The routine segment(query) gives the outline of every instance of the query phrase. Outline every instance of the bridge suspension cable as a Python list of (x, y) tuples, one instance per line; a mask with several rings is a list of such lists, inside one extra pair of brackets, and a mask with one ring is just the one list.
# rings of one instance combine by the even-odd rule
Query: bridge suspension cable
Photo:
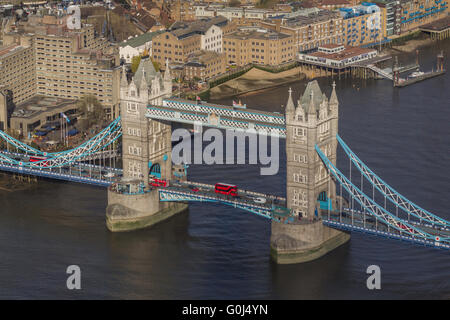
[[(386, 210), (365, 194), (357, 187), (344, 175), (340, 172), (324, 154), (316, 144), (315, 148), (319, 156), (327, 168), (342, 186), (366, 211), (377, 219), (402, 233), (414, 238), (420, 238), (432, 241), (436, 240), (434, 236), (428, 233), (402, 219), (397, 217)], [(441, 241), (448, 241), (450, 238), (442, 238)]]
[(99, 133), (89, 140), (77, 147), (69, 150), (52, 153), (46, 153), (31, 147), (11, 137), (3, 132), (2, 137), (11, 138), (7, 141), (13, 141), (15, 146), (24, 151), (29, 150), (36, 150), (40, 152), (32, 152), (33, 155), (39, 154), (40, 155), (46, 156), (46, 159), (34, 162), (26, 162), (13, 159), (3, 154), (0, 157), (1, 161), (8, 162), (8, 163), (22, 167), (42, 167), (51, 168), (60, 167), (66, 165), (90, 155), (109, 146), (121, 136), (122, 132), (121, 128), (120, 117), (118, 117)]
[(435, 215), (413, 203), (396, 191), (379, 177), (365, 164), (358, 158), (338, 134), (336, 136), (339, 143), (347, 155), (360, 172), (364, 175), (369, 182), (393, 204), (401, 209), (405, 212), (430, 223), (446, 227), (450, 227), (450, 222), (440, 217)]

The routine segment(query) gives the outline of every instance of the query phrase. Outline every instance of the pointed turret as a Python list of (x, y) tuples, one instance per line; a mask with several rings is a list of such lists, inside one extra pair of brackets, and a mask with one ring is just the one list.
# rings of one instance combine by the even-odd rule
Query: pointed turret
[(316, 108), (314, 102), (314, 91), (310, 91), (310, 97), (309, 104), (307, 109), (307, 113), (310, 114), (316, 114)]
[(121, 79), (120, 84), (121, 87), (127, 87), (128, 85), (128, 83), (126, 73), (125, 64), (122, 69)]
[(295, 106), (293, 102), (292, 95), (292, 90), (293, 89), (289, 88), (289, 94), (288, 101), (287, 101), (285, 113), (288, 114), (293, 114), (295, 111)]
[(146, 80), (145, 73), (145, 69), (144, 72), (143, 70), (144, 74), (140, 82), (139, 89), (139, 94), (141, 99), (146, 100), (148, 99), (148, 84)]
[(338, 100), (335, 88), (336, 86), (335, 81), (333, 81), (332, 87), (332, 91), (329, 102), (331, 106), (332, 105), (336, 105), (337, 107), (338, 103)]
[(172, 81), (171, 73), (170, 72), (169, 61), (170, 60), (166, 59), (165, 69), (164, 76), (164, 81)]

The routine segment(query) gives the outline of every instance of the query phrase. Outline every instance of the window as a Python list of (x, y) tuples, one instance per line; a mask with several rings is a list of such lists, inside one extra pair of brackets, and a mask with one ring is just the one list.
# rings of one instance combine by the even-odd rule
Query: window
[(127, 112), (130, 113), (137, 113), (137, 104), (135, 103), (127, 103)]
[(296, 127), (298, 128), (294, 128), (294, 133), (296, 137), (305, 137), (306, 135), (306, 129), (304, 128), (300, 128)]
[(294, 182), (299, 183), (306, 184), (307, 182), (307, 176), (301, 173), (301, 172), (299, 173), (294, 173), (293, 176)]
[(294, 153), (294, 161), (297, 162), (303, 163), (307, 163), (307, 156), (305, 155), (298, 154)]

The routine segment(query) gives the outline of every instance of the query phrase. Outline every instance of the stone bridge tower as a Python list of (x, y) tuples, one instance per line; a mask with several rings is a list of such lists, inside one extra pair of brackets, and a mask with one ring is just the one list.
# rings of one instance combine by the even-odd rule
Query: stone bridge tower
[(297, 107), (294, 106), (291, 89), (286, 108), (286, 126), (287, 130), (286, 145), (287, 175), (287, 206), (293, 209), (300, 218), (311, 220), (321, 208), (327, 210), (336, 199), (335, 184), (331, 181), (326, 168), (315, 151), (316, 143), (329, 159), (336, 165), (336, 158), (337, 142), (336, 138), (338, 123), (338, 103), (334, 83), (331, 95), (329, 99), (322, 93), (317, 81), (311, 81), (307, 86), (303, 94), (298, 101)]
[(338, 131), (338, 109), (339, 105), (334, 82), (329, 100), (321, 90), (316, 80), (308, 83), (304, 92), (295, 106), (292, 97), (292, 92), (289, 88), (289, 95), (285, 113), (286, 127), (286, 152), (287, 170), (286, 185), (287, 207), (294, 211), (296, 218), (293, 223), (287, 224), (272, 222), (271, 249), (271, 256), (277, 263), (298, 263), (317, 259), (350, 239), (348, 234), (323, 226), (320, 216), (320, 210), (336, 210), (336, 188), (325, 167), (315, 150), (316, 143), (332, 162), (336, 165), (336, 158), (337, 144), (336, 135)]
[(180, 203), (159, 202), (159, 192), (155, 189), (149, 189), (149, 175), (169, 181), (172, 177), (171, 140), (171, 127), (170, 123), (149, 119), (145, 117), (148, 105), (162, 105), (162, 100), (172, 95), (172, 80), (169, 67), (167, 62), (164, 76), (156, 71), (150, 59), (142, 59), (133, 78), (128, 82), (125, 72), (122, 73), (120, 87), (120, 107), (122, 131), (122, 142), (123, 176), (122, 181), (108, 190), (108, 206), (106, 212), (106, 223), (109, 230), (114, 231), (125, 231), (148, 227), (186, 209), (188, 205)]
[(172, 174), (171, 157), (171, 127), (170, 123), (147, 119), (145, 115), (149, 104), (161, 105), (163, 98), (170, 97), (172, 92), (172, 80), (168, 65), (166, 65), (166, 71), (163, 78), (155, 69), (150, 59), (143, 59), (130, 83), (126, 79), (125, 72), (122, 73), (120, 91), (121, 118), (123, 134), (122, 136), (123, 174), (125, 178), (142, 180), (146, 186), (149, 181), (149, 173), (163, 179), (170, 179)]

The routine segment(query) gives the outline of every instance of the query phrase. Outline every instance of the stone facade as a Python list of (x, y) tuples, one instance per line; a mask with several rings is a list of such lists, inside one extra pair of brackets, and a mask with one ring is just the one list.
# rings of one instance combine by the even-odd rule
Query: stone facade
[(338, 131), (338, 102), (334, 86), (329, 100), (322, 92), (316, 80), (308, 83), (304, 93), (299, 100), (295, 108), (290, 90), (286, 109), (286, 127), (287, 189), (287, 206), (295, 211), (299, 217), (312, 219), (316, 213), (318, 197), (321, 193), (332, 200), (336, 199), (335, 186), (331, 181), (326, 168), (315, 151), (316, 143), (328, 158), (335, 164), (337, 144), (336, 135)]
[(271, 257), (277, 263), (282, 264), (301, 263), (317, 259), (348, 241), (350, 238), (349, 234), (324, 226), (319, 216), (322, 204), (325, 203), (331, 207), (336, 201), (336, 188), (325, 167), (315, 151), (316, 144), (336, 166), (336, 153), (337, 145), (336, 136), (338, 128), (338, 102), (334, 83), (331, 95), (329, 99), (322, 93), (316, 80), (308, 83), (307, 87), (295, 106), (292, 97), (292, 93), (290, 89), (286, 110), (286, 123), (287, 195), (287, 207), (293, 210), (296, 217), (295, 221), (287, 224), (272, 222), (270, 246)]
[(120, 95), (121, 99), (121, 116), (123, 135), (122, 134), (123, 152), (123, 177), (126, 179), (137, 179), (143, 181), (145, 185), (148, 185), (149, 179), (149, 170), (157, 166), (159, 167), (160, 177), (164, 179), (170, 179), (172, 173), (171, 158), (171, 127), (170, 123), (164, 123), (159, 121), (147, 119), (145, 115), (148, 104), (152, 104), (161, 105), (163, 98), (170, 97), (172, 92), (172, 79), (168, 65), (166, 63), (166, 71), (164, 75), (156, 71), (150, 59), (143, 59), (130, 83), (129, 84), (124, 73), (122, 74)]

